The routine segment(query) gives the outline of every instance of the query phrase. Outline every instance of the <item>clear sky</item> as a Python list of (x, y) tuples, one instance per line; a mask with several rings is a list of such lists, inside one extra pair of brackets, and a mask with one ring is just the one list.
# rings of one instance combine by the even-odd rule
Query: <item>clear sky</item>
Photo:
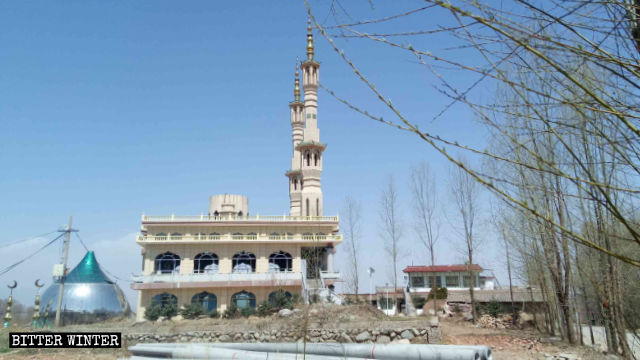
[[(285, 173), (291, 163), (291, 133), (288, 103), (293, 99), (293, 79), (296, 56), (304, 57), (306, 44), (306, 12), (303, 1), (264, 2), (160, 1), (111, 2), (97, 1), (0, 1), (0, 228), (0, 246), (58, 229), (73, 215), (75, 228), (106, 269), (124, 280), (141, 268), (140, 248), (134, 243), (142, 214), (199, 214), (207, 211), (208, 196), (224, 192), (248, 195), (252, 214), (284, 214), (288, 212), (288, 188)], [(437, 251), (437, 263), (462, 263), (455, 217), (446, 183), (450, 166), (419, 138), (361, 117), (320, 90), (318, 122), (322, 141), (328, 144), (324, 160), (323, 186), (325, 215), (338, 214), (347, 194), (363, 203), (362, 266), (377, 268), (374, 284), (391, 282), (379, 232), (378, 215), (380, 191), (389, 175), (393, 175), (400, 192), (403, 228), (401, 266), (426, 263), (427, 253), (414, 238), (408, 188), (410, 168), (425, 160), (437, 175), (443, 225)], [(475, 146), (483, 146), (484, 132), (465, 108), (454, 107), (438, 120), (431, 121), (448, 101), (434, 89), (436, 78), (409, 55), (356, 40), (338, 40), (345, 51), (392, 101), (423, 129)], [(325, 39), (316, 35), (316, 57), (321, 63), (320, 80), (324, 85), (374, 113), (392, 117), (353, 74)], [(60, 247), (57, 243), (0, 278), (0, 296), (6, 297), (5, 283), (18, 279), (17, 298), (24, 303), (32, 303), (35, 278), (50, 284), (51, 266), (60, 259)], [(349, 2), (352, 17), (377, 18), (423, 6), (423, 1), (377, 2), (361, 1)], [(486, 268), (502, 269), (502, 255), (496, 258), (490, 227), (481, 222), (477, 231), (487, 244), (478, 254), (478, 262)], [(46, 241), (37, 239), (18, 245), (0, 247), (3, 268), (33, 252)], [(437, 23), (443, 17), (428, 11), (385, 26), (396, 31), (426, 22)], [(311, 3), (320, 22), (348, 21), (348, 16), (331, 17), (325, 3)], [(447, 48), (448, 40), (443, 35), (420, 45), (435, 51)], [(85, 252), (74, 236), (69, 264), (74, 267)], [(345, 270), (344, 249), (338, 248), (337, 268)], [(135, 307), (134, 293), (124, 281), (118, 281)], [(369, 290), (365, 279), (362, 291)]]

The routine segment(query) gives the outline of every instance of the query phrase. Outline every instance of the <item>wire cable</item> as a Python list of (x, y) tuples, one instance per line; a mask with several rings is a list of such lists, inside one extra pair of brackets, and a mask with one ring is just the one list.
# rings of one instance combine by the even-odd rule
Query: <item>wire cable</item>
[[(124, 279), (114, 274), (104, 267), (101, 263), (100, 268), (103, 270), (109, 275), (114, 278), (121, 281), (131, 283), (131, 281)], [(84, 248), (88, 253), (89, 249), (82, 239), (78, 233), (77, 231), (75, 234), (78, 239)]]
[(64, 233), (63, 233), (58, 236), (40, 248), (30, 255), (9, 266), (8, 267), (1, 270), (0, 271), (0, 277), (25, 261), (32, 257), (41, 251), (45, 248), (52, 244), (66, 234)]
[(56, 232), (56, 230), (53, 231), (33, 237), (21, 240), (11, 243), (0, 245), (0, 249), (7, 247), (24, 242), (40, 238), (42, 238)]
[(76, 232), (74, 233), (86, 251), (88, 252), (89, 250), (88, 248), (80, 236), (79, 236), (78, 232)]
[(101, 264), (100, 266), (102, 270), (103, 270), (112, 277), (116, 279), (117, 280), (124, 281), (122, 282), (132, 283), (132, 281), (125, 279), (119, 277), (109, 271), (104, 267)]

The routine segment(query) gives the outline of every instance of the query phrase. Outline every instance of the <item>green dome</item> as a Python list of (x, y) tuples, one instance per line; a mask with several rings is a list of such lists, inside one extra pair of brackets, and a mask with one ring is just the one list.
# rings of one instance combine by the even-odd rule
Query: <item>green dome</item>
[(84, 257), (79, 263), (65, 278), (65, 283), (114, 283), (108, 279), (101, 269), (96, 259), (93, 251), (88, 251)]

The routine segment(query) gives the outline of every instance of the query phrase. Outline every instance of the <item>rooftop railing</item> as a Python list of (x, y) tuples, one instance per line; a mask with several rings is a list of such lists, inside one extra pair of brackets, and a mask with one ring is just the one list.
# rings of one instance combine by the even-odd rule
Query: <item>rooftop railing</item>
[(202, 214), (200, 215), (186, 215), (142, 215), (142, 222), (151, 223), (156, 222), (160, 223), (171, 222), (218, 222), (239, 221), (254, 222), (258, 221), (271, 222), (338, 222), (338, 216), (299, 216), (277, 215), (236, 216), (218, 216)]
[(297, 280), (301, 280), (301, 273), (297, 272), (270, 272), (268, 273), (203, 273), (181, 274), (172, 273), (164, 274), (134, 274), (131, 278), (132, 282), (139, 283), (153, 283), (192, 282), (223, 281), (274, 281)]
[(137, 237), (137, 242), (155, 242), (178, 241), (232, 241), (298, 241), (302, 240), (311, 242), (316, 241), (322, 242), (331, 241), (342, 241), (342, 235), (311, 235), (307, 234), (301, 235), (283, 234), (279, 235), (269, 234), (207, 234), (181, 235), (174, 236), (168, 235), (143, 235), (139, 234)]

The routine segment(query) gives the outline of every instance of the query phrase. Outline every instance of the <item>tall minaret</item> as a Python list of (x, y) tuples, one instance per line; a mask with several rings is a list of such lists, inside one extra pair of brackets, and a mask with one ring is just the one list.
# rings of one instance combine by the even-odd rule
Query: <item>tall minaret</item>
[(309, 18), (307, 30), (307, 58), (301, 65), (304, 95), (304, 116), (305, 124), (302, 141), (294, 147), (301, 154), (300, 168), (302, 173), (301, 200), (301, 216), (322, 216), (323, 203), (321, 185), (322, 161), (322, 154), (327, 146), (320, 142), (320, 137), (319, 130), (317, 126), (317, 93), (319, 81), (319, 70), (320, 64), (314, 60), (314, 48), (312, 31), (310, 19)]
[(302, 203), (302, 197), (301, 192), (303, 184), (301, 166), (301, 154), (297, 147), (303, 140), (304, 134), (304, 104), (300, 100), (300, 86), (298, 60), (296, 60), (296, 68), (294, 84), (294, 101), (290, 102), (292, 134), (293, 150), (292, 160), (290, 169), (286, 174), (289, 179), (290, 207), (290, 216), (299, 216), (303, 213), (301, 209)]

